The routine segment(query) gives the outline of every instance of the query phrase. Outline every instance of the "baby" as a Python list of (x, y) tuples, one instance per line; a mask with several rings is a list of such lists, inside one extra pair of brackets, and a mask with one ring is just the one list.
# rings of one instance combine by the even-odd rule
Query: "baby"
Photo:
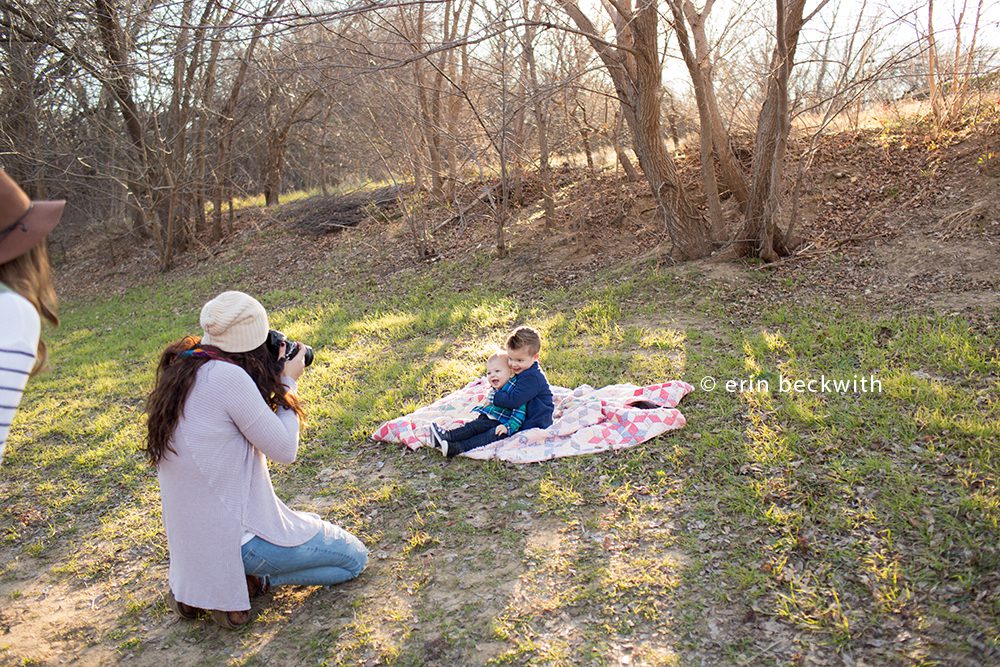
[(497, 391), (515, 383), (517, 377), (512, 373), (507, 352), (496, 352), (488, 359), (486, 367), (488, 380), (491, 390), (484, 403), (472, 409), (480, 415), (476, 419), (455, 429), (445, 431), (435, 424), (430, 425), (432, 440), (448, 458), (497, 441), (513, 434), (519, 430), (526, 416), (525, 404), (511, 409), (503, 408), (496, 405), (493, 400)]

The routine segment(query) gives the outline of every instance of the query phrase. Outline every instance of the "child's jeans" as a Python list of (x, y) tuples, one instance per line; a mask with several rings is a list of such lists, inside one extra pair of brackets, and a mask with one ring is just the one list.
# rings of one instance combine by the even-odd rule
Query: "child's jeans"
[(358, 576), (367, 564), (368, 551), (358, 538), (340, 527), (325, 521), (324, 526), (313, 538), (303, 544), (292, 547), (284, 547), (272, 544), (259, 537), (255, 537), (242, 546), (242, 557), (246, 574), (261, 577), (266, 577), (270, 586), (295, 585), (317, 585), (330, 586), (350, 580)]
[(495, 432), (496, 428), (501, 425), (501, 422), (480, 414), (478, 418), (457, 428), (443, 432), (443, 438), (449, 442), (449, 454), (463, 453), (486, 445), (508, 437), (509, 434), (498, 436)]

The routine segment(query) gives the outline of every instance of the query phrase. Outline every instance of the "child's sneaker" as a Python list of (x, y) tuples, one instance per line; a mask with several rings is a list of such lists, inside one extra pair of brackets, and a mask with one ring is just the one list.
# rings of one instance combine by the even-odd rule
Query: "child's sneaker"
[(449, 446), (447, 440), (444, 439), (442, 430), (437, 425), (432, 423), (430, 427), (432, 441), (436, 448), (440, 449), (443, 455), (448, 456)]

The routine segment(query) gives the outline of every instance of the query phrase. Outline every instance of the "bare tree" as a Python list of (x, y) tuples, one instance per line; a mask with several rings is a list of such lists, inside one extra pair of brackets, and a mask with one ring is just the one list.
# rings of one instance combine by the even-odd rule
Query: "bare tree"
[(765, 98), (758, 119), (755, 141), (749, 195), (743, 225), (732, 244), (738, 255), (756, 256), (770, 262), (791, 252), (785, 235), (778, 223), (779, 203), (783, 181), (784, 161), (790, 124), (788, 100), (788, 83), (794, 64), (795, 51), (802, 26), (826, 4), (827, 0), (822, 0), (809, 16), (804, 17), (805, 0), (776, 0), (775, 44), (766, 85)]
[(940, 131), (955, 121), (961, 114), (965, 106), (973, 73), (973, 66), (983, 9), (983, 0), (977, 0), (973, 23), (969, 46), (963, 51), (962, 30), (966, 13), (968, 9), (968, 0), (963, 0), (954, 18), (954, 47), (950, 61), (946, 61), (947, 70), (941, 70), (940, 55), (933, 19), (934, 15), (934, 1), (929, 0), (927, 7), (927, 47), (926, 51), (927, 65), (927, 85), (935, 126)]
[[(9, 93), (3, 103), (3, 111), (0, 115), (0, 128), (11, 146), (18, 148), (7, 157), (6, 170), (20, 183), (25, 184), (26, 191), (35, 198), (45, 198), (44, 182), (39, 179), (38, 159), (41, 146), (39, 131), (36, 72), (44, 50), (44, 45), (22, 37), (10, 29), (0, 41), (0, 48), (5, 52), (9, 84), (3, 88)], [(20, 17), (4, 7), (2, 13), (5, 24), (10, 25), (20, 21)]]
[(639, 0), (634, 10), (629, 0), (604, 4), (615, 25), (616, 40), (613, 44), (602, 38), (592, 22), (572, 0), (558, 0), (560, 5), (588, 40), (603, 62), (613, 82), (633, 138), (635, 153), (660, 209), (675, 250), (683, 260), (707, 256), (712, 250), (709, 232), (704, 219), (690, 202), (679, 180), (676, 167), (662, 140), (660, 113), (661, 93), (661, 64), (658, 46), (658, 14), (655, 0)]
[[(400, 187), (418, 258), (430, 257), (436, 250), (425, 202), (447, 207), (444, 222), (464, 231), (485, 218), (495, 227), (497, 250), (505, 252), (507, 220), (526, 194), (536, 164), (547, 227), (554, 223), (556, 202), (554, 162), (584, 152), (595, 174), (601, 149), (613, 147), (627, 178), (638, 176), (629, 157), (634, 151), (679, 258), (704, 257), (722, 234), (727, 201), (740, 208), (742, 226), (726, 255), (747, 254), (773, 259), (790, 250), (789, 231), (776, 221), (796, 218), (798, 193), (820, 132), (845, 112), (857, 119), (869, 93), (890, 97), (918, 79), (921, 91), (933, 81), (939, 125), (958, 118), (975, 88), (984, 53), (977, 35), (986, 2), (965, 0), (954, 8), (954, 43), (942, 36), (939, 7), (917, 45), (893, 52), (875, 39), (878, 26), (912, 20), (912, 12), (862, 26), (861, 17), (804, 43), (809, 50), (791, 74), (805, 11), (801, 0), (779, 2), (777, 30), (754, 29), (750, 8), (739, 6), (723, 17), (715, 1), (668, 0), (665, 9), (693, 84), (692, 100), (682, 99), (661, 86), (664, 59), (671, 53), (655, 0), (603, 0), (600, 18), (573, 0), (501, 2), (488, 0), (394, 1), (329, 9), (278, 0), (183, 0), (134, 4), (131, 0), (40, 0), (27, 4), (0, 0), (0, 84), (9, 94), (0, 101), (0, 146), (5, 164), (39, 197), (51, 187), (74, 188), (73, 202), (87, 199), (118, 237), (145, 235), (163, 270), (186, 248), (223, 237), (232, 226), (235, 195), (262, 192), (273, 206), (287, 188), (326, 186), (342, 179), (412, 181), (417, 189)], [(709, 216), (702, 215), (683, 187), (663, 134), (671, 135), (675, 151), (695, 120), (700, 127), (701, 175)], [(792, 121), (813, 135), (797, 157), (794, 185), (785, 183), (786, 146)], [(764, 31), (778, 35), (775, 46), (757, 46)], [(753, 151), (741, 135), (755, 128)]]
[[(103, 81), (110, 89), (119, 107), (139, 165), (139, 172), (128, 185), (135, 198), (135, 230), (145, 237), (152, 226), (150, 216), (157, 203), (152, 197), (159, 180), (155, 162), (146, 141), (146, 131), (128, 76), (129, 64), (124, 44), (124, 34), (115, 11), (108, 0), (95, 0), (95, 19), (103, 50), (107, 60), (108, 71)], [(163, 261), (164, 266), (170, 265), (168, 261)]]
[[(555, 209), (549, 161), (548, 118), (548, 99), (540, 85), (537, 63), (535, 55), (535, 41), (536, 31), (543, 7), (540, 2), (535, 4), (530, 21), (526, 22), (522, 43), (522, 49), (524, 56), (524, 69), (528, 77), (528, 89), (536, 124), (539, 155), (539, 176), (542, 194), (546, 226), (551, 227), (555, 218)], [(522, 16), (527, 18), (529, 13), (529, 0), (522, 0)]]
[[(229, 155), (233, 139), (233, 132), (237, 122), (236, 107), (252, 60), (263, 31), (268, 22), (280, 10), (283, 0), (273, 0), (266, 9), (263, 16), (253, 24), (251, 35), (244, 51), (239, 60), (239, 66), (225, 102), (218, 116), (217, 147), (213, 165), (213, 176), (214, 188), (212, 238), (219, 239), (223, 234), (222, 204), (228, 192), (231, 199), (231, 191), (228, 187), (228, 179), (230, 171)], [(231, 232), (231, 219), (227, 231)]]
[(276, 206), (279, 202), (286, 164), (285, 160), (294, 129), (312, 121), (324, 114), (324, 106), (313, 102), (322, 100), (323, 84), (315, 74), (319, 71), (318, 55), (308, 42), (280, 44), (272, 37), (258, 55), (254, 71), (248, 81), (252, 100), (245, 105), (259, 107), (260, 111), (256, 115), (259, 134), (264, 139), (258, 143), (261, 163), (260, 181), (265, 199), (265, 206)]
[(725, 232), (718, 186), (715, 173), (713, 153), (712, 125), (713, 121), (707, 97), (707, 87), (711, 86), (711, 81), (707, 73), (710, 69), (709, 56), (704, 52), (702, 58), (698, 58), (691, 44), (684, 13), (686, 10), (693, 29), (698, 29), (704, 35), (704, 21), (715, 0), (707, 0), (702, 13), (695, 12), (691, 1), (667, 0), (674, 17), (674, 28), (682, 55), (692, 80), (700, 122), (700, 157), (703, 189), (707, 200), (713, 238), (718, 241), (722, 240)]

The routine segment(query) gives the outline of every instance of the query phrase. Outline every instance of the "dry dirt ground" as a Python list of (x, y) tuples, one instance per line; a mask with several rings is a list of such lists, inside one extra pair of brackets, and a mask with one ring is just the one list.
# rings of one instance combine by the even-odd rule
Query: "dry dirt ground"
[[(972, 136), (933, 152), (895, 136), (882, 141), (838, 136), (826, 142), (806, 181), (798, 232), (806, 241), (801, 254), (771, 266), (700, 261), (677, 269), (708, 284), (733, 306), (733, 318), (751, 320), (760, 310), (781, 302), (854, 304), (877, 312), (954, 313), (991, 327), (997, 325), (1000, 283), (1000, 180), (980, 172), (976, 159), (996, 137)], [(23, 555), (8, 565), (8, 581), (0, 586), (0, 643), (33, 647), (34, 664), (213, 664), (222, 648), (233, 665), (251, 656), (267, 664), (289, 664), (282, 655), (299, 653), (288, 622), (292, 613), (297, 627), (325, 626), (331, 636), (359, 636), (358, 664), (379, 664), (371, 648), (414, 620), (400, 591), (423, 589), (445, 614), (461, 614), (471, 601), (478, 605), (474, 623), (516, 607), (519, 599), (556, 599), (565, 583), (557, 572), (526, 570), (520, 552), (532, 554), (535, 563), (557, 562), (582, 549), (614, 543), (612, 518), (601, 518), (591, 534), (567, 535), (548, 517), (513, 508), (507, 528), (523, 537), (525, 547), (516, 554), (485, 542), (481, 547), (495, 556), (489, 571), (483, 573), (471, 563), (454, 563), (454, 574), (428, 584), (421, 563), (448, 553), (449, 543), (409, 556), (404, 551), (374, 553), (366, 576), (334, 590), (283, 590), (266, 599), (262, 619), (252, 637), (232, 641), (207, 624), (178, 632), (178, 620), (165, 612), (139, 619), (149, 641), (137, 654), (94, 639), (113, 633), (114, 615), (104, 613), (107, 595), (98, 588), (38, 574), (35, 559)], [(348, 289), (360, 272), (375, 270), (386, 287), (420, 271), (404, 222), (367, 219), (353, 229), (317, 237), (297, 234), (294, 220), (262, 210), (241, 211), (234, 234), (221, 242), (192, 248), (165, 277), (157, 271), (153, 247), (119, 239), (65, 240), (58, 272), (59, 290), (65, 300), (80, 300), (194, 271), (207, 262), (239, 267), (248, 284), (270, 289), (282, 274), (309, 281), (310, 270), (336, 249), (344, 255), (342, 270), (313, 276), (314, 286)], [(537, 202), (528, 204), (508, 226), (511, 261), (486, 263), (482, 280), (502, 279), (526, 264), (531, 267), (531, 284), (549, 287), (589, 281), (598, 269), (651, 261), (670, 264), (665, 235), (644, 187), (607, 172), (594, 179), (577, 170), (565, 170), (558, 203), (560, 215), (550, 231), (540, 231)], [(492, 247), (496, 235), (487, 211), (480, 208), (435, 234), (436, 249), (443, 258), (461, 258)], [(396, 459), (409, 454), (366, 444), (357, 454), (358, 469), (351, 472), (359, 486), (378, 489), (392, 479)], [(708, 664), (726, 663), (709, 648), (749, 622), (741, 611), (720, 609), (702, 638), (708, 648), (688, 654)], [(397, 508), (390, 502), (374, 505), (364, 519), (371, 529), (411, 536), (415, 517), (389, 517)], [(365, 613), (349, 604), (361, 591), (394, 611), (397, 627), (366, 627)], [(641, 654), (642, 642), (670, 646), (641, 636), (621, 641), (615, 649), (619, 664), (668, 663), (672, 656)], [(442, 463), (430, 457), (419, 486), (428, 497), (416, 505), (433, 516), (433, 496), (441, 487)], [(494, 520), (491, 509), (470, 488), (468, 513), (459, 520), (478, 527)], [(771, 655), (792, 641), (768, 621), (757, 629)], [(667, 504), (660, 508), (662, 520), (642, 526), (651, 540), (683, 511)], [(422, 648), (426, 664), (450, 664), (447, 645), (428, 642)], [(578, 618), (558, 617), (551, 620), (551, 634), (569, 637), (580, 631)], [(147, 586), (160, 586), (167, 576), (163, 563), (154, 572), (132, 573)], [(333, 501), (328, 496), (292, 498), (290, 503), (322, 510)], [(514, 469), (510, 485), (514, 504), (528, 473)], [(481, 663), (499, 655), (503, 644), (479, 646)], [(113, 564), (127, 580), (130, 558), (116, 553)], [(800, 664), (822, 664), (822, 656), (790, 652)], [(433, 228), (450, 213), (431, 211), (426, 219)], [(477, 586), (477, 577), (508, 582), (500, 586)], [(138, 588), (129, 594), (140, 600), (156, 593)], [(317, 474), (326, 483), (336, 473), (324, 470)]]

